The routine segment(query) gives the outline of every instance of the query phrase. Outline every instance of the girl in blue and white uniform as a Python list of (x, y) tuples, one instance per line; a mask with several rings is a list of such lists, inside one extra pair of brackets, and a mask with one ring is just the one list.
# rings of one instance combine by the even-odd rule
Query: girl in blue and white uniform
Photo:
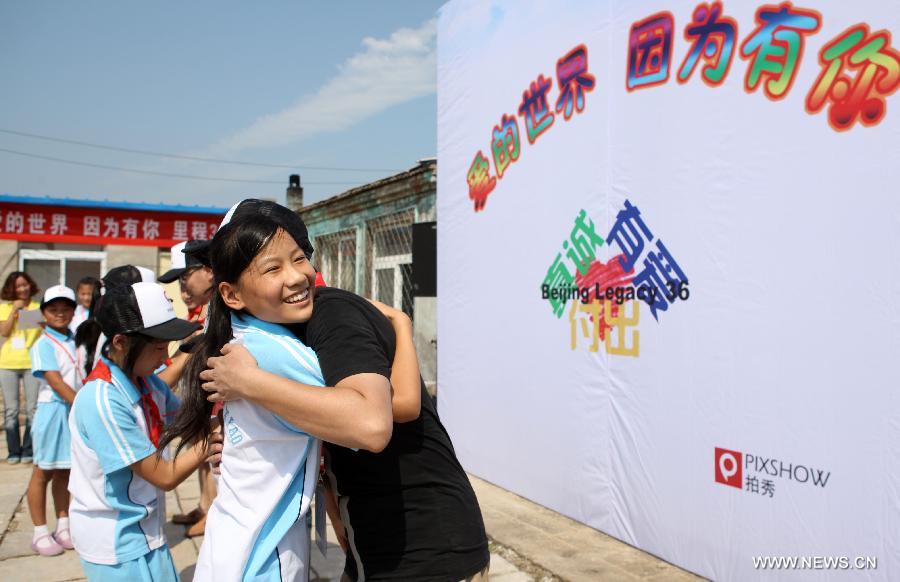
[[(309, 563), (309, 531), (306, 516), (318, 478), (320, 447), (319, 440), (249, 401), (226, 402), (222, 414), (225, 443), (218, 495), (208, 513), (205, 536), (195, 571), (196, 580), (307, 580)], [(297, 242), (274, 222), (262, 217), (247, 224), (230, 224), (217, 234), (209, 250), (218, 288), (210, 308), (206, 332), (186, 374), (185, 404), (163, 439), (162, 446), (180, 436), (182, 445), (208, 437), (208, 421), (212, 407), (205, 399), (198, 377), (207, 355), (215, 355), (229, 340), (246, 346), (263, 368), (309, 385), (324, 386), (316, 355), (283, 327), (301, 318), (310, 288), (314, 283), (315, 273)]]
[[(309, 508), (319, 475), (321, 440), (249, 400), (226, 401), (222, 414), (224, 438), (218, 496), (208, 513), (205, 537), (196, 566), (195, 580), (235, 581), (252, 580), (307, 581), (310, 556)], [(309, 386), (325, 386), (316, 354), (285, 326), (309, 320), (316, 273), (309, 260), (312, 250), (300, 219), (292, 215), (279, 220), (267, 215), (245, 216), (222, 225), (209, 246), (209, 257), (217, 285), (208, 316), (206, 333), (187, 370), (183, 405), (162, 441), (163, 445), (180, 437), (182, 446), (208, 439), (211, 407), (200, 385), (199, 373), (205, 369), (207, 358), (217, 355), (229, 341), (243, 345), (265, 370)]]
[(205, 458), (205, 449), (194, 448), (176, 460), (169, 460), (159, 446), (165, 418), (178, 408), (180, 401), (154, 372), (167, 359), (169, 342), (187, 337), (200, 326), (175, 317), (171, 303), (161, 286), (147, 281), (109, 287), (93, 316), (106, 338), (101, 348), (101, 357), (75, 399), (69, 421), (72, 443), (72, 468), (69, 483), (71, 497), (70, 516), (73, 541), (88, 581), (130, 581), (175, 582), (178, 578), (165, 535), (165, 492), (173, 489), (193, 472)]
[[(68, 424), (68, 416), (77, 391), (81, 388), (84, 377), (83, 364), (85, 350), (76, 348), (74, 337), (69, 327), (76, 307), (76, 296), (73, 290), (60, 284), (49, 288), (42, 297), (41, 310), (46, 322), (44, 332), (31, 348), (32, 373), (40, 382), (32, 435), (34, 466), (27, 493), (29, 510), (35, 529), (31, 548), (41, 556), (53, 556), (73, 548), (69, 527), (68, 509), (69, 505), (68, 482), (70, 465), (70, 434)], [(46, 503), (48, 483), (50, 484), (57, 517), (56, 531), (52, 535), (47, 528)]]

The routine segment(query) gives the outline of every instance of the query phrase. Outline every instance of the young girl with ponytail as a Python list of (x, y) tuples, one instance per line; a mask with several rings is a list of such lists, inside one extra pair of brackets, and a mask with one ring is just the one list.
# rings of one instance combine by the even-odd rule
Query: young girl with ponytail
[(170, 461), (159, 443), (165, 418), (179, 408), (179, 400), (154, 372), (167, 359), (169, 343), (186, 337), (199, 328), (198, 324), (176, 318), (171, 303), (161, 286), (150, 282), (108, 286), (98, 309), (92, 311), (93, 320), (108, 339), (101, 344), (101, 357), (75, 398), (69, 418), (72, 467), (69, 482), (70, 497), (70, 527), (75, 549), (80, 555), (85, 575), (90, 582), (145, 580), (175, 582), (178, 578), (164, 532), (165, 514), (165, 492), (173, 489), (193, 472), (204, 460), (206, 448), (194, 447), (178, 459)]
[[(209, 309), (206, 331), (188, 366), (183, 405), (162, 441), (162, 446), (178, 438), (180, 448), (208, 439), (212, 404), (207, 401), (199, 376), (208, 358), (219, 354), (230, 341), (243, 345), (265, 370), (303, 384), (323, 394), (327, 392), (315, 352), (298, 340), (285, 326), (309, 319), (316, 273), (309, 261), (313, 251), (299, 218), (289, 213), (242, 215), (219, 229), (208, 249), (217, 289)], [(308, 511), (319, 475), (321, 441), (306, 427), (293, 425), (274, 413), (247, 400), (226, 402), (222, 414), (225, 441), (217, 497), (208, 513), (205, 536), (195, 571), (195, 580), (281, 580), (304, 581), (308, 578), (310, 543)], [(390, 429), (390, 397), (386, 394), (373, 407), (381, 407), (382, 431)], [(346, 433), (366, 431), (335, 419)], [(373, 408), (359, 394), (355, 404)], [(403, 349), (414, 350), (411, 339)]]

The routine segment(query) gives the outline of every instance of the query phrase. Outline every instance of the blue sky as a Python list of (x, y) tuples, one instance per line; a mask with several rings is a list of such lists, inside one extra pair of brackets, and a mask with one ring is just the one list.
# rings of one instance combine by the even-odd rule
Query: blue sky
[[(228, 1), (154, 2), (70, 1), (0, 3), (0, 70), (5, 83), (0, 95), (0, 129), (128, 148), (194, 156), (302, 166), (377, 169), (365, 172), (300, 169), (308, 204), (415, 165), (417, 159), (436, 155), (435, 15), (443, 0), (240, 2)], [(283, 200), (289, 169), (212, 164), (101, 150), (0, 132), (0, 149), (95, 164), (170, 173), (277, 183), (231, 183), (133, 174), (24, 157), (0, 150), (0, 193), (225, 206), (249, 195)]]

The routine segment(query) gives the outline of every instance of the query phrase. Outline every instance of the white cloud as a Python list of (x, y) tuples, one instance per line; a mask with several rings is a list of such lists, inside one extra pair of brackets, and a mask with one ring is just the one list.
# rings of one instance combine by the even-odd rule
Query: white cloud
[(393, 32), (387, 39), (364, 38), (362, 42), (364, 49), (340, 65), (336, 76), (325, 83), (317, 93), (301, 97), (295, 104), (282, 111), (261, 117), (249, 126), (218, 142), (209, 148), (207, 155), (219, 156), (230, 155), (243, 150), (281, 146), (308, 138), (317, 134), (344, 130), (391, 107), (436, 92), (436, 55), (435, 51), (436, 23), (433, 18), (416, 29), (403, 28)]

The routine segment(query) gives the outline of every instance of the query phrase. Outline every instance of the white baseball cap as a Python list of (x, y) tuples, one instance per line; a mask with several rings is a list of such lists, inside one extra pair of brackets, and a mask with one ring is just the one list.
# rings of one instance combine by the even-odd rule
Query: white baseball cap
[(68, 300), (74, 308), (77, 304), (75, 297), (75, 292), (69, 287), (62, 285), (55, 285), (47, 289), (44, 293), (40, 308), (42, 309), (52, 301), (59, 299)]
[(96, 318), (104, 334), (109, 338), (119, 333), (127, 334), (138, 333), (157, 339), (172, 340), (184, 339), (202, 326), (177, 317), (171, 302), (160, 285), (148, 282), (139, 282), (126, 286), (116, 286), (109, 288), (103, 299), (103, 303)]
[(159, 277), (158, 280), (163, 283), (169, 283), (174, 281), (187, 269), (186, 261), (186, 257), (183, 251), (188, 241), (183, 241), (171, 247), (171, 260), (170, 269)]

